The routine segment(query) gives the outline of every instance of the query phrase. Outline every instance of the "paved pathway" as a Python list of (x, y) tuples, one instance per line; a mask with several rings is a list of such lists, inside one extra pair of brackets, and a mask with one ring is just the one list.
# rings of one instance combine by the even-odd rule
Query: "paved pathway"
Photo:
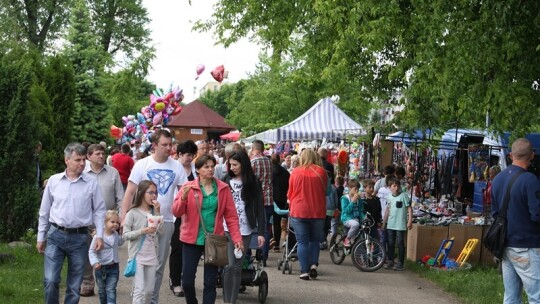
[[(319, 276), (317, 280), (304, 281), (299, 279), (299, 262), (293, 262), (293, 274), (283, 274), (277, 270), (277, 259), (282, 255), (277, 253), (270, 253), (267, 270), (269, 278), (269, 290), (267, 303), (285, 303), (289, 304), (300, 303), (320, 303), (391, 304), (395, 303), (428, 304), (453, 304), (459, 302), (436, 286), (407, 270), (400, 272), (382, 269), (374, 273), (364, 273), (356, 270), (348, 256), (342, 265), (333, 265), (329, 257), (329, 252), (321, 251), (319, 271)], [(165, 272), (166, 277), (163, 281), (160, 296), (160, 303), (185, 303), (184, 299), (175, 297), (170, 290), (168, 284), (168, 266)], [(131, 303), (130, 290), (132, 281), (122, 276), (118, 286), (118, 304), (125, 304)], [(239, 295), (239, 303), (258, 303), (257, 292), (259, 287), (248, 287), (246, 293)], [(197, 293), (200, 303), (202, 292), (202, 261), (197, 272)], [(99, 303), (98, 296), (86, 298), (81, 298), (80, 304)], [(127, 261), (127, 246), (122, 246), (120, 252), (121, 261)], [(218, 289), (218, 295), (216, 303), (222, 303), (221, 289)], [(121, 271), (124, 266), (122, 262)]]

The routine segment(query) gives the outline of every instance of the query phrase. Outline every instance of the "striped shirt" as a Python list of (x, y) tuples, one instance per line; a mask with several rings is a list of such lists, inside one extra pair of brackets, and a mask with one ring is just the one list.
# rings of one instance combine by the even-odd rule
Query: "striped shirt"
[(272, 174), (272, 165), (271, 160), (267, 157), (259, 153), (251, 157), (251, 163), (255, 176), (257, 176), (260, 181), (262, 186), (264, 206), (273, 206), (273, 197)]

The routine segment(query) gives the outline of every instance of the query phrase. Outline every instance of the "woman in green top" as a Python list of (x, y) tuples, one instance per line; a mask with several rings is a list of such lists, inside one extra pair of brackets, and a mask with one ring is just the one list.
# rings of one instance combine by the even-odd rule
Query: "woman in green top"
[[(177, 194), (173, 206), (173, 214), (177, 217), (182, 217), (180, 240), (183, 244), (183, 272), (182, 284), (187, 304), (198, 303), (195, 291), (195, 277), (198, 263), (204, 251), (204, 230), (200, 221), (198, 205), (201, 205), (201, 215), (207, 230), (216, 234), (224, 234), (223, 221), (226, 223), (235, 247), (243, 251), (243, 245), (236, 208), (228, 185), (214, 178), (214, 168), (217, 161), (210, 154), (198, 157), (195, 163), (198, 178), (193, 181), (186, 182)], [(216, 295), (216, 282), (218, 267), (204, 264), (204, 279), (203, 304), (215, 303)]]

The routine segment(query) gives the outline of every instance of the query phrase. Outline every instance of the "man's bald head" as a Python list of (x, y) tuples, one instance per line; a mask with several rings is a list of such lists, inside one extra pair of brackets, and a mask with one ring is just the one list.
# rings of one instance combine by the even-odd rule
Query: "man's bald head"
[(529, 161), (531, 157), (534, 153), (532, 146), (529, 140), (525, 138), (519, 138), (514, 141), (512, 145), (512, 151), (511, 153), (513, 160), (525, 161)]

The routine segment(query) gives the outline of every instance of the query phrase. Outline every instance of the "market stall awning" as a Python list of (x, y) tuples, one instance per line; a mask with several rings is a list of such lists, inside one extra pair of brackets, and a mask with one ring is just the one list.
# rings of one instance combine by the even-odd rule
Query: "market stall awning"
[(281, 127), (277, 128), (277, 141), (298, 140), (317, 140), (325, 138), (329, 140), (343, 139), (349, 134), (354, 134), (358, 135), (364, 133), (363, 128), (343, 112), (334, 102), (331, 98), (323, 98), (298, 118), (288, 124)]
[(220, 138), (223, 140), (233, 141), (237, 141), (240, 139), (241, 133), (242, 132), (236, 131), (231, 131), (231, 132), (226, 134), (220, 135)]

